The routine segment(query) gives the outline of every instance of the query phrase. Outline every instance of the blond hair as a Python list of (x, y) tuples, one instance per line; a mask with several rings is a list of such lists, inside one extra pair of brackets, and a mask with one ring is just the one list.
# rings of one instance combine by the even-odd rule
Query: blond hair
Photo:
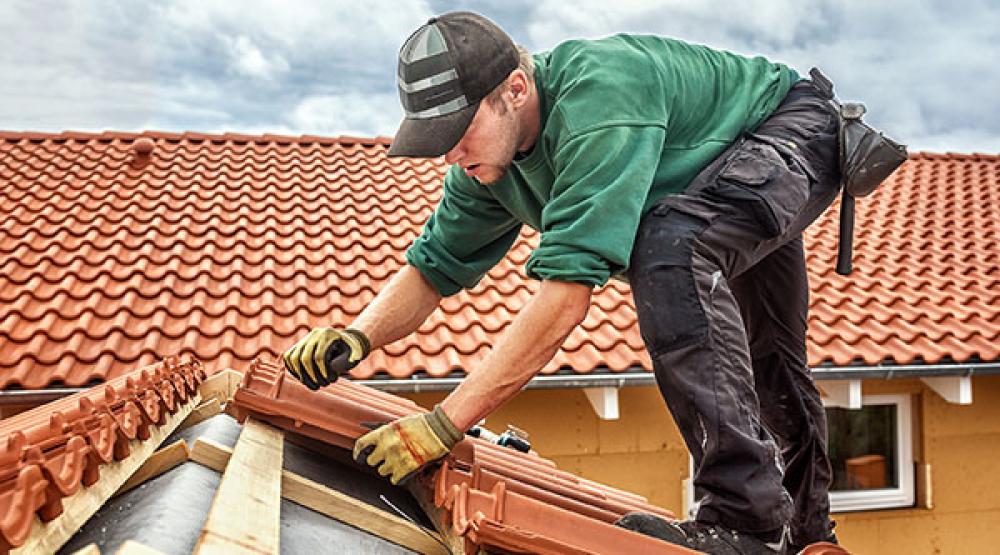
[[(519, 63), (516, 69), (520, 69), (527, 75), (529, 82), (533, 82), (534, 76), (534, 61), (531, 53), (521, 45), (516, 46), (519, 56)], [(484, 99), (493, 109), (505, 114), (506, 108), (502, 101), (502, 95), (508, 88), (508, 83), (506, 79), (484, 98)]]

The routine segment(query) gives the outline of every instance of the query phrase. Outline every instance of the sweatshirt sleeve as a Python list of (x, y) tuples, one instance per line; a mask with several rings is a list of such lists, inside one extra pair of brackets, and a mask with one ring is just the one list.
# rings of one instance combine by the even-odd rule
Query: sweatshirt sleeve
[(490, 269), (500, 261), (514, 243), (520, 231), (520, 224), (484, 187), (468, 177), (455, 165), (447, 173), (444, 180), (444, 193), (437, 207), (425, 224), (422, 232), (407, 251), (405, 256), (408, 263), (417, 268), (426, 279), (444, 296), (450, 296), (465, 288), (473, 288)]
[(592, 130), (571, 139), (559, 147), (554, 157), (555, 182), (552, 191), (552, 197), (543, 210), (540, 243), (527, 262), (526, 271), (534, 279), (566, 281), (596, 286), (604, 285), (610, 277), (627, 269), (632, 248), (642, 213), (663, 148), (666, 133), (662, 127), (651, 125), (615, 125)]

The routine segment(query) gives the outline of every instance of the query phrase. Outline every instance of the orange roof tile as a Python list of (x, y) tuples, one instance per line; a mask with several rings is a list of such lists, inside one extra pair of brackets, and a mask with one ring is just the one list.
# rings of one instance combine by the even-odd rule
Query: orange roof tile
[(63, 513), (63, 498), (74, 495), (80, 488), (92, 486), (101, 478), (100, 466), (130, 457), (132, 440), (141, 442), (150, 438), (150, 428), (162, 425), (184, 405), (191, 405), (206, 374), (200, 362), (194, 360), (182, 362), (170, 356), (163, 361), (112, 380), (108, 383), (50, 403), (36, 409), (0, 421), (0, 553), (24, 544), (29, 535), (36, 514), (46, 523)]
[[(686, 549), (614, 525), (615, 521), (632, 511), (657, 514), (673, 520), (673, 513), (648, 504), (645, 498), (592, 482), (557, 469), (552, 461), (493, 444), (482, 439), (466, 436), (439, 465), (430, 465), (416, 480), (418, 488), (433, 488), (433, 504), (445, 510), (445, 526), (450, 525), (454, 533), (465, 538), (467, 554), (477, 552), (479, 547), (535, 553), (694, 553)], [(370, 426), (423, 410), (412, 402), (344, 379), (313, 393), (274, 363), (258, 360), (251, 364), (233, 398), (234, 412), (242, 421), (248, 414), (297, 434), (305, 435), (350, 451), (356, 439), (368, 431)]]
[(811, 289), (808, 354), (810, 364), (894, 363), (899, 364), (1000, 360), (1000, 155), (921, 153), (912, 156), (873, 196), (859, 201), (859, 215), (855, 237), (854, 272), (846, 277), (834, 273), (839, 210), (829, 210), (805, 234)]
[[(349, 324), (403, 260), (403, 253), (440, 196), (441, 160), (387, 159), (387, 139), (145, 133), (59, 134), (0, 132), (0, 210), (7, 215), (0, 227), (0, 388), (77, 386), (114, 377), (168, 354), (191, 353), (211, 367), (241, 367), (261, 354), (290, 345), (312, 326)], [(809, 363), (898, 362), (1000, 358), (1000, 186), (1000, 157), (987, 155), (914, 155), (880, 191), (860, 205), (854, 273), (849, 279), (834, 274), (836, 211), (829, 211), (807, 235), (813, 289)], [(435, 378), (471, 368), (537, 287), (521, 270), (538, 235), (527, 230), (507, 257), (475, 290), (448, 299), (414, 336), (375, 353), (354, 371), (355, 378), (387, 377), (406, 378), (419, 371)], [(628, 286), (614, 281), (596, 294), (588, 317), (543, 372), (566, 369), (581, 373), (651, 366), (637, 330)], [(151, 153), (132, 148), (141, 137), (154, 143)]]

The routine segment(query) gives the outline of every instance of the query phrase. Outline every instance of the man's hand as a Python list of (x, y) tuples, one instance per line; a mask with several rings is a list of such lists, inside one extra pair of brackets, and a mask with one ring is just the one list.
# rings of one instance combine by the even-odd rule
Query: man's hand
[(428, 463), (443, 457), (465, 436), (456, 427), (439, 406), (435, 406), (432, 412), (409, 416), (391, 422), (363, 436), (356, 441), (353, 454), (356, 461), (376, 468), (380, 475), (390, 477), (391, 483), (397, 485)]
[(364, 333), (353, 329), (338, 330), (331, 328), (315, 328), (283, 354), (284, 365), (293, 376), (313, 391), (336, 381), (339, 376), (347, 373), (370, 353), (370, 343)]

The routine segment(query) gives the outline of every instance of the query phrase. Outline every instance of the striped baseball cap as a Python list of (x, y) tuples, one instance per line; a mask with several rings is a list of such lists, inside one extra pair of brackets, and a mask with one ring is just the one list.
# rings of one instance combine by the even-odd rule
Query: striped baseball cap
[(443, 155), (459, 142), (475, 115), (481, 100), (506, 79), (511, 72), (518, 67), (519, 55), (511, 38), (493, 22), (482, 16), (469, 12), (452, 12), (429, 20), (406, 40), (399, 53), (397, 80), (398, 89), (405, 116), (389, 149), (389, 156), (432, 157)]

